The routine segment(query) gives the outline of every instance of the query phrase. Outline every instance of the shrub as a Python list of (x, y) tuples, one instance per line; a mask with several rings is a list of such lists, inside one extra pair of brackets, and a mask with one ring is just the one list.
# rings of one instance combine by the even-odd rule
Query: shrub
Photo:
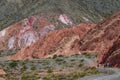
[(48, 73), (52, 73), (53, 71), (53, 69), (49, 68), (47, 72)]
[(27, 68), (24, 64), (22, 68), (21, 67), (21, 72), (27, 71), (26, 70)]
[(87, 53), (83, 53), (83, 56), (84, 54), (87, 58), (91, 58), (91, 54)]
[(17, 61), (11, 61), (13, 62), (9, 63), (9, 65), (11, 68), (15, 68), (17, 65)]
[(80, 63), (78, 66), (78, 67), (82, 67), (84, 65)]
[(30, 70), (36, 70), (36, 67), (34, 66), (30, 68), (32, 69)]
[(75, 59), (71, 59), (71, 61), (75, 61)]
[(83, 62), (84, 60), (85, 59), (81, 59), (80, 62)]
[(55, 55), (54, 54), (53, 59), (57, 58), (57, 55)]
[(35, 75), (29, 75), (25, 74), (22, 76), (22, 80), (37, 80), (39, 78)]
[(58, 57), (65, 57), (62, 55), (58, 55)]

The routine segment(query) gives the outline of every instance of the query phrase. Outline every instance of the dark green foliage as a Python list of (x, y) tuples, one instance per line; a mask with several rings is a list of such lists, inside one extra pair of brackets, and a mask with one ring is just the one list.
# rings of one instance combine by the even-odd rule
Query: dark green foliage
[(31, 70), (34, 70), (32, 71), (36, 70), (36, 68), (34, 65), (32, 68), (31, 66)]
[(17, 65), (17, 61), (11, 61), (13, 62), (9, 63), (9, 65), (12, 69), (13, 68), (17, 67), (18, 63)]
[(53, 59), (57, 58), (57, 55), (55, 55), (54, 54)]
[(78, 67), (82, 67), (84, 65), (80, 63), (78, 66)]
[(81, 59), (80, 62), (83, 62), (84, 60), (85, 59)]
[(89, 53), (84, 53), (82, 54), (86, 56), (84, 57), (90, 58), (93, 56)]
[(62, 55), (58, 55), (58, 57), (65, 57)]
[(27, 68), (24, 64), (23, 67), (21, 69), (21, 73), (25, 72), (27, 69)]
[(50, 67), (47, 72), (50, 73), (54, 72), (53, 71), (52, 67), (51, 69)]

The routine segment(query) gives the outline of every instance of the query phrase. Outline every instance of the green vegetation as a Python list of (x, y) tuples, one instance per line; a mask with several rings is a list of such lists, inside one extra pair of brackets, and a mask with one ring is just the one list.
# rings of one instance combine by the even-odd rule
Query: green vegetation
[(84, 56), (88, 58), (91, 58), (93, 56), (89, 53), (83, 53)]
[(22, 80), (35, 80), (39, 79), (38, 75), (33, 75), (25, 74), (22, 76)]
[(96, 68), (92, 67), (89, 67), (89, 68), (82, 72), (73, 72), (66, 74), (53, 74), (47, 75), (42, 78), (45, 80), (62, 80), (60, 79), (65, 80), (75, 80), (81, 78), (85, 76), (88, 76), (92, 75), (100, 73), (99, 72)]
[(53, 69), (49, 68), (47, 72), (50, 73), (54, 72), (53, 71)]
[(9, 56), (14, 54), (18, 52), (19, 50), (20, 49), (17, 49), (13, 50), (0, 50), (0, 57)]
[[(60, 55), (58, 56), (54, 56), (54, 58), (39, 59), (33, 60), (10, 61), (1, 61), (0, 63), (3, 68), (7, 74), (2, 77), (6, 78), (7, 80), (11, 79), (12, 80), (20, 80), (18, 79), (22, 78), (22, 80), (35, 80), (41, 78), (45, 80), (62, 80), (60, 79), (67, 80), (74, 80), (82, 77), (92, 75), (97, 74), (100, 72), (94, 67), (89, 67), (85, 65), (86, 61), (82, 58), (84, 56), (82, 55), (76, 55), (78, 56), (73, 55), (68, 57), (65, 57)], [(54, 73), (55, 71), (59, 73), (60, 74), (56, 74)]]
[(34, 65), (32, 68), (31, 66), (31, 70), (34, 70), (32, 71), (36, 70), (36, 68)]
[(53, 59), (57, 58), (57, 55), (55, 55), (54, 54)]
[(17, 61), (14, 61), (10, 62), (9, 66), (11, 67), (9, 68), (13, 68), (17, 67)]
[(84, 60), (85, 59), (81, 59), (80, 62), (83, 62)]
[(54, 59), (58, 57), (65, 57), (62, 55), (57, 55), (55, 54), (52, 58)]
[(80, 68), (84, 65), (80, 63), (78, 66)]
[(21, 73), (24, 73), (27, 69), (27, 68), (24, 64), (23, 67), (21, 69)]

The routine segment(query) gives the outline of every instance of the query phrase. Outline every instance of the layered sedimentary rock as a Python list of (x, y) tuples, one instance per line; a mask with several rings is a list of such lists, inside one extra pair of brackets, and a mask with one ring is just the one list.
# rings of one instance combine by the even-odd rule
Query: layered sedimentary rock
[[(114, 67), (116, 64), (116, 67), (119, 63), (120, 58), (119, 55), (120, 55), (119, 52), (120, 54), (119, 50), (120, 46), (119, 47), (120, 26), (120, 12), (106, 19), (100, 23), (93, 29), (88, 32), (80, 42), (81, 47), (80, 48), (81, 51), (91, 51), (98, 52), (99, 54), (98, 59), (101, 64), (106, 63), (108, 60)], [(117, 58), (115, 59), (112, 61), (110, 61), (114, 58)], [(115, 52), (114, 50), (115, 48)], [(112, 49), (112, 53), (111, 51)]]
[(38, 39), (43, 37), (48, 33), (55, 30), (56, 28), (57, 30), (56, 26), (60, 25), (60, 23), (62, 23), (67, 26), (73, 25), (73, 23), (66, 14), (59, 14), (53, 17), (57, 20), (57, 21), (53, 23), (54, 22), (50, 22), (48, 18), (43, 16), (37, 15), (39, 16), (33, 16), (20, 21), (13, 25), (12, 25), (0, 32), (0, 49), (19, 49), (29, 46), (33, 43)]
[(106, 64), (108, 63), (112, 66), (116, 67), (120, 67), (120, 36), (113, 44), (113, 45), (109, 50), (104, 56), (102, 59), (102, 62)]
[(48, 57), (55, 54), (60, 55), (60, 54), (63, 55), (67, 55), (65, 56), (75, 54), (79, 52), (79, 45), (78, 43), (81, 38), (87, 33), (87, 31), (96, 26), (94, 25), (96, 24), (89, 24), (81, 23), (81, 24), (72, 28), (67, 28), (59, 30), (57, 30), (53, 32), (51, 32), (44, 37), (38, 40), (30, 46), (22, 49), (21, 51), (10, 57), (9, 58), (9, 59), (13, 59), (14, 60), (18, 59), (22, 60), (20, 59), (36, 58)]

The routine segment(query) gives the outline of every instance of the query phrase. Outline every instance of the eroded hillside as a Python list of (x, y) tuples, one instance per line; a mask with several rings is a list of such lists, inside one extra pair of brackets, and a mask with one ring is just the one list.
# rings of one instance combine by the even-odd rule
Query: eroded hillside
[(22, 50), (9, 58), (9, 59), (16, 60), (26, 59), (33, 58), (39, 58), (46, 57), (50, 55), (51, 56), (56, 54), (57, 55), (67, 55), (65, 56), (75, 54), (79, 52), (79, 45), (78, 43), (81, 38), (87, 33), (87, 31), (96, 26), (94, 25), (96, 24), (89, 24), (81, 23), (81, 24), (72, 28), (67, 28), (59, 30), (54, 31), (47, 34), (47, 35), (40, 39), (36, 41), (36, 42), (29, 46), (25, 48), (21, 49)]
[[(38, 14), (40, 14), (44, 16), (50, 16), (52, 17), (57, 14), (67, 14), (74, 22), (74, 24), (78, 24), (82, 21), (93, 22), (97, 23), (102, 19), (105, 17), (110, 15), (120, 10), (120, 1), (118, 0), (86, 0), (28, 0), (1, 0), (0, 3), (0, 21), (0, 30), (5, 28), (6, 27), (25, 18)], [(50, 20), (54, 22), (56, 20), (51, 19)]]
[[(119, 56), (117, 55), (120, 55), (119, 52), (120, 51), (116, 49), (119, 49), (119, 40), (120, 36), (119, 38), (120, 34), (120, 12), (118, 13), (117, 13), (110, 17), (106, 19), (100, 23), (93, 29), (88, 32), (80, 42), (81, 48), (80, 46), (80, 51), (89, 51), (98, 52), (99, 54), (99, 63), (103, 63), (102, 64), (107, 62), (107, 58), (110, 64), (111, 62), (111, 66), (113, 63), (113, 67), (114, 66), (119, 64)], [(116, 58), (115, 62), (109, 61), (108, 57), (109, 58), (113, 58), (113, 57), (115, 58), (114, 54), (115, 56), (116, 54), (118, 58)], [(117, 53), (114, 52), (114, 47), (116, 47), (115, 50), (117, 50)], [(112, 52), (109, 53), (109, 51), (111, 51), (112, 49)], [(116, 41), (118, 42), (115, 42)]]

